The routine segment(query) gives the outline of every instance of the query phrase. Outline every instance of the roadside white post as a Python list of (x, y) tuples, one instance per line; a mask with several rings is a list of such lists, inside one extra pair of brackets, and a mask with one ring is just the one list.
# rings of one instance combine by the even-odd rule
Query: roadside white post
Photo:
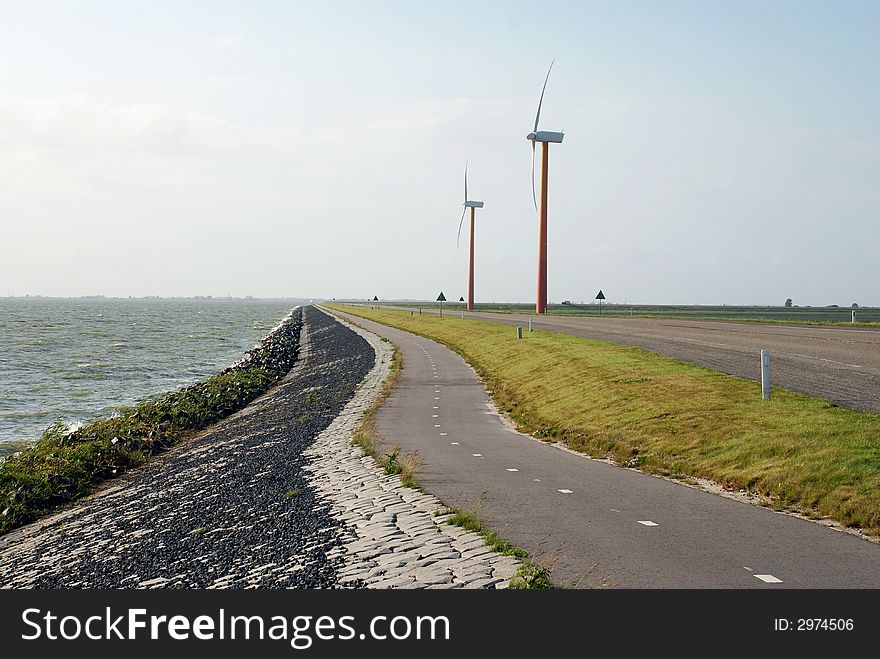
[(762, 393), (762, 397), (765, 401), (770, 399), (771, 389), (770, 355), (769, 350), (765, 349), (761, 349), (761, 373)]
[(519, 326), (517, 328), (517, 337), (518, 339), (522, 339), (522, 328), (523, 327)]
[(856, 310), (852, 310), (851, 315), (851, 321), (852, 323), (856, 323)]
[(534, 331), (532, 329), (532, 320), (530, 317), (528, 320), (528, 331), (530, 332)]

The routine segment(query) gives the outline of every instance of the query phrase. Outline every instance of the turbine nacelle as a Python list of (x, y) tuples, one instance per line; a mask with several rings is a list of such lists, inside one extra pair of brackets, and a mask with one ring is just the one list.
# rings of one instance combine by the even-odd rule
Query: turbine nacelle
[(542, 131), (538, 131), (527, 134), (527, 140), (534, 142), (547, 143), (562, 143), (564, 136), (564, 132)]
[(485, 205), (483, 201), (474, 201), (468, 199), (468, 186), (467, 161), (466, 163), (464, 177), (464, 200), (463, 205), (464, 207), (462, 211), (458, 232), (456, 247), (458, 248), (458, 246), (460, 239), (461, 230), (467, 209), (481, 208)]

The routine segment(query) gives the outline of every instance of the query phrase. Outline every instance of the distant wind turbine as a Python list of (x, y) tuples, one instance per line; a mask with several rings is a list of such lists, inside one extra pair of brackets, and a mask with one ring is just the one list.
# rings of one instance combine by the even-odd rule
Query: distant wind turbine
[(533, 202), (537, 212), (538, 208), (535, 192), (535, 155), (536, 143), (540, 142), (542, 146), (540, 219), (539, 228), (538, 280), (537, 291), (536, 314), (546, 314), (547, 302), (547, 216), (548, 194), (548, 169), (549, 143), (562, 143), (564, 136), (564, 132), (539, 131), (539, 122), (543, 99), (550, 73), (555, 62), (554, 59), (547, 72), (538, 105), (533, 131), (527, 135), (527, 139), (532, 142), (532, 184)]
[(470, 207), (470, 237), (469, 260), (468, 291), (467, 310), (472, 311), (474, 306), (474, 244), (475, 222), (475, 209), (484, 207), (484, 201), (472, 201), (468, 199), (467, 179), (468, 165), (466, 161), (464, 180), (464, 206), (459, 225), (457, 241), (457, 249), (460, 241), (460, 235), (466, 211)]

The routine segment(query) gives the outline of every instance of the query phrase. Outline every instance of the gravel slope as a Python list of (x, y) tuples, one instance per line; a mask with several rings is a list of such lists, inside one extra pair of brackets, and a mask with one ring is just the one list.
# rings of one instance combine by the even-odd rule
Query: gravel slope
[(298, 365), (275, 388), (246, 409), (62, 513), (0, 537), (0, 587), (76, 587), (85, 588), (154, 587), (330, 587), (337, 583), (337, 569), (343, 562), (332, 549), (339, 546), (339, 522), (330, 515), (329, 505), (317, 496), (305, 478), (303, 452), (339, 413), (374, 363), (374, 351), (364, 339), (317, 310), (305, 307), (303, 348)]

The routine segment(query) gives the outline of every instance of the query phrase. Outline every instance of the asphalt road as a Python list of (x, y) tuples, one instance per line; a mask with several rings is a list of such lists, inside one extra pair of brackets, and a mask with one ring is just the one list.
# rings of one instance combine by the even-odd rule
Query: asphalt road
[(418, 451), (425, 463), (417, 475), (424, 487), (450, 506), (476, 509), (481, 520), (551, 568), (552, 582), (563, 587), (706, 588), (875, 588), (880, 587), (880, 545), (807, 521), (567, 452), (515, 432), (492, 410), (487, 392), (473, 370), (455, 353), (432, 341), (357, 317), (354, 321), (396, 343), (403, 352), (404, 366), (399, 382), (375, 418), (388, 443), (399, 443), (405, 452)]
[[(485, 312), (465, 312), (465, 318), (475, 318), (527, 328), (530, 316), (535, 329), (548, 330), (638, 347), (751, 380), (760, 381), (760, 352), (763, 347), (771, 350), (772, 384), (816, 396), (853, 409), (880, 413), (880, 329), (831, 326), (802, 326), (667, 319), (621, 318), (590, 318), (567, 316), (534, 316)], [(458, 311), (444, 312), (458, 315)]]

